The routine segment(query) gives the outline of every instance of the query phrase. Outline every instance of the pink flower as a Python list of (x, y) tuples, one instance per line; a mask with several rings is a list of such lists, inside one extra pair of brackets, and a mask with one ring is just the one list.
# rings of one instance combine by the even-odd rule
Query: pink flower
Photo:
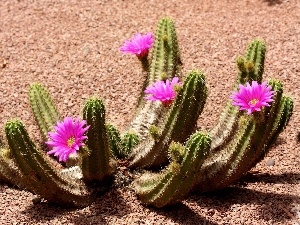
[(138, 56), (139, 57), (143, 57), (147, 55), (149, 51), (149, 48), (151, 48), (154, 41), (154, 37), (153, 37), (152, 33), (145, 34), (143, 37), (140, 33), (137, 33), (133, 38), (128, 41), (125, 41), (124, 45), (120, 48), (120, 51), (124, 53), (134, 54)]
[(265, 81), (261, 84), (258, 84), (257, 81), (252, 81), (252, 87), (247, 81), (246, 86), (244, 86), (240, 84), (239, 87), (239, 91), (237, 92), (233, 92), (231, 96), (230, 97), (232, 100), (232, 104), (240, 107), (240, 110), (246, 110), (249, 115), (255, 111), (261, 111), (261, 107), (266, 106), (271, 106), (267, 103), (274, 101), (273, 100), (272, 98), (275, 92), (276, 91), (272, 91), (270, 86), (268, 86)]
[(174, 88), (174, 87), (183, 85), (179, 82), (179, 78), (177, 77), (175, 77), (171, 80), (173, 81), (166, 80), (166, 82), (165, 82), (161, 80), (155, 82), (150, 86), (148, 86), (144, 92), (147, 94), (149, 94), (145, 97), (147, 100), (154, 101), (160, 101), (166, 106), (167, 106), (172, 103), (175, 98), (177, 93), (176, 92)]
[(49, 132), (48, 135), (50, 140), (45, 143), (53, 149), (46, 154), (53, 154), (59, 157), (59, 161), (63, 161), (66, 162), (68, 158), (71, 153), (76, 153), (79, 149), (79, 147), (84, 146), (83, 142), (87, 137), (83, 135), (89, 128), (90, 126), (83, 127), (87, 124), (85, 120), (80, 121), (79, 119), (72, 120), (74, 119), (70, 117), (65, 117), (63, 121), (58, 123), (54, 128), (55, 132)]

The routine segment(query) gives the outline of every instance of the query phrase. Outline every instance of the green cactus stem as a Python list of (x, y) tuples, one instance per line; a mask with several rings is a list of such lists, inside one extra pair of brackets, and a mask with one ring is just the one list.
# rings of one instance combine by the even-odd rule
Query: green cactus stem
[(195, 179), (193, 186), (193, 191), (198, 192), (214, 191), (228, 186), (237, 180), (253, 167), (269, 151), (271, 145), (280, 132), (282, 131), (287, 124), (292, 114), (293, 104), (291, 98), (282, 95), (282, 85), (279, 81), (273, 80), (269, 83), (276, 92), (271, 107), (264, 108), (262, 112), (256, 112), (252, 115), (244, 115), (239, 118), (238, 127), (235, 133), (228, 143), (218, 152), (210, 154), (203, 164), (201, 168), (198, 172), (197, 179)]
[(23, 124), (18, 120), (11, 120), (6, 123), (5, 130), (6, 136), (13, 159), (14, 158), (16, 165), (24, 178), (26, 183), (26, 187), (50, 202), (69, 207), (84, 207), (88, 205), (92, 202), (91, 193), (81, 181), (67, 176), (63, 176), (55, 167), (50, 160), (50, 158), (46, 156), (39, 150), (37, 148), (30, 138)]
[[(239, 57), (237, 60), (237, 66), (239, 70), (238, 77), (236, 82), (234, 86), (234, 91), (236, 91), (239, 84), (245, 84), (246, 82), (250, 82), (254, 80), (261, 83), (264, 69), (264, 65), (266, 49), (265, 43), (261, 40), (257, 39), (252, 41), (249, 45), (247, 49), (244, 57)], [(234, 135), (234, 131), (237, 127), (238, 118), (242, 115), (237, 108), (232, 105), (230, 101), (228, 101), (225, 108), (222, 112), (220, 116), (219, 120), (217, 124), (210, 132), (212, 139), (212, 151), (217, 151), (222, 148), (222, 145), (226, 144), (229, 139)]]
[(109, 176), (114, 172), (115, 168), (115, 163), (111, 155), (110, 145), (108, 136), (105, 124), (105, 107), (101, 99), (95, 98), (90, 98), (86, 103), (83, 110), (83, 118), (87, 123), (90, 127), (86, 133), (87, 137), (86, 145), (89, 151), (82, 159), (82, 170), (83, 176), (85, 181), (100, 181)]
[(266, 49), (265, 43), (261, 40), (260, 39), (256, 39), (251, 42), (248, 47), (244, 60), (244, 69), (241, 70), (238, 62), (238, 67), (240, 70), (239, 78), (241, 83), (244, 84), (247, 82), (253, 81), (254, 80), (260, 82), (262, 81), (262, 77), (264, 70), (264, 65)]
[(106, 124), (106, 130), (109, 140), (111, 151), (113, 155), (117, 158), (121, 159), (127, 157), (134, 147), (139, 144), (139, 139), (137, 135), (133, 132), (129, 132), (125, 133), (121, 138), (120, 132), (111, 124)]
[(109, 141), (111, 151), (114, 157), (115, 156), (117, 158), (121, 158), (123, 154), (123, 149), (121, 137), (120, 133), (116, 127), (111, 124), (106, 124), (106, 130)]
[(60, 118), (60, 116), (56, 109), (56, 108), (47, 90), (42, 85), (38, 83), (35, 83), (30, 86), (29, 94), (30, 100), (30, 104), (34, 114), (34, 116), (36, 120), (41, 131), (42, 136), (44, 140), (48, 140), (48, 132), (52, 130), (53, 127)]
[(171, 157), (171, 162), (168, 167), (159, 173), (150, 173), (148, 172), (144, 174), (134, 182), (134, 188), (140, 200), (145, 204), (153, 206), (158, 208), (175, 204), (181, 201), (188, 193), (195, 176), (195, 174), (200, 168), (209, 151), (211, 140), (207, 134), (197, 132), (191, 136), (187, 142), (185, 147), (180, 144), (173, 142), (170, 146), (169, 150)]
[(181, 67), (180, 54), (178, 44), (177, 36), (175, 28), (174, 23), (171, 19), (167, 18), (162, 18), (159, 22), (156, 29), (154, 46), (150, 68), (150, 72), (149, 81), (150, 83), (161, 79), (161, 75), (164, 74), (169, 78), (176, 76), (181, 77)]
[[(144, 168), (153, 167), (151, 168), (159, 167), (168, 162), (168, 148), (171, 141), (183, 143), (195, 130), (195, 126), (198, 118), (204, 107), (207, 96), (207, 91), (204, 74), (201, 72), (194, 70), (189, 73), (182, 87), (179, 91), (175, 101), (172, 106), (166, 120), (166, 122), (156, 129), (161, 130), (161, 134), (157, 134), (157, 137), (146, 140), (145, 139), (141, 145), (134, 149), (130, 157), (130, 166)], [(153, 132), (153, 127), (150, 129), (149, 133)]]
[(145, 81), (139, 98), (137, 107), (135, 115), (131, 123), (129, 130), (130, 130), (137, 134), (140, 140), (142, 139), (144, 140), (150, 137), (148, 130), (151, 125), (155, 125), (156, 126), (163, 122), (168, 110), (161, 105), (156, 102), (149, 102), (144, 99), (145, 96), (144, 91), (148, 85), (155, 81), (168, 78), (172, 78), (176, 76), (181, 78), (181, 63), (176, 32), (174, 24), (172, 20), (168, 18), (164, 18), (159, 21), (156, 29), (154, 46), (152, 54), (152, 58), (150, 66), (150, 70), (148, 76)]
[(268, 118), (269, 123), (273, 123), (274, 125), (268, 129), (264, 134), (263, 139), (261, 142), (261, 146), (257, 147), (260, 148), (264, 148), (265, 150), (261, 152), (260, 156), (256, 159), (252, 165), (252, 167), (253, 167), (264, 158), (272, 144), (272, 142), (273, 144), (280, 133), (287, 125), (292, 115), (293, 109), (293, 102), (291, 98), (292, 97), (284, 96), (283, 93), (283, 87), (281, 82), (275, 79), (272, 79), (269, 83), (270, 87), (271, 85), (274, 90), (276, 90), (276, 102), (281, 102), (278, 104), (276, 104), (276, 109), (275, 106), (272, 108), (266, 108), (265, 110), (265, 114), (268, 115), (269, 120)]
[(132, 149), (139, 144), (139, 139), (137, 135), (133, 132), (132, 132), (128, 131), (130, 132), (125, 133), (122, 138), (122, 151), (120, 157), (123, 158), (127, 156), (131, 153)]

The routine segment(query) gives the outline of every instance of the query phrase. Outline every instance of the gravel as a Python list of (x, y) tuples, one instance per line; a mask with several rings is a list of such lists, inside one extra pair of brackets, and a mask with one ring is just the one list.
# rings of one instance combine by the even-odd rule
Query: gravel
[(300, 33), (300, 0), (253, 0), (237, 1), (221, 0), (217, 1), (201, 0), (164, 1), (154, 0), (145, 1), (141, 0), (120, 1), (94, 0), (71, 1), (55, 0), (2, 0), (0, 6), (1, 23), (0, 32), (0, 136), (4, 136), (3, 126), (9, 118), (20, 118), (26, 125), (35, 142), (40, 142), (41, 138), (29, 106), (28, 95), (29, 84), (39, 82), (47, 87), (58, 106), (59, 112), (63, 115), (81, 115), (84, 102), (91, 96), (101, 96), (105, 101), (108, 120), (124, 131), (132, 118), (139, 91), (144, 79), (139, 63), (135, 57), (121, 54), (118, 50), (124, 41), (138, 32), (144, 33), (155, 30), (157, 21), (165, 15), (174, 19), (179, 39), (185, 73), (191, 69), (198, 68), (204, 71), (209, 89), (208, 101), (198, 122), (199, 129), (208, 130), (215, 124), (218, 116), (229, 94), (237, 72), (235, 62), (237, 56), (243, 54), (245, 48), (253, 38), (260, 37), (266, 41), (267, 51), (264, 76), (266, 80), (272, 77), (280, 79), (284, 83), (285, 92), (292, 96), (295, 103), (294, 112), (288, 127), (281, 134), (266, 158), (236, 184), (224, 190), (199, 196), (191, 196), (181, 204), (175, 207), (159, 210), (143, 206), (138, 200), (134, 192), (127, 187), (110, 190), (97, 198), (94, 204), (83, 209), (64, 209), (51, 205), (29, 192), (0, 183), (0, 224), (178, 224), (300, 224), (300, 175), (299, 142), (296, 138), (300, 131), (300, 75), (299, 71)]

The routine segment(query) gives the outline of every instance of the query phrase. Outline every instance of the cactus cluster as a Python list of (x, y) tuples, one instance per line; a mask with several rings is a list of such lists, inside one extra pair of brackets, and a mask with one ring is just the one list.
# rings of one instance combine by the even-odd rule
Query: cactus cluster
[[(170, 18), (162, 18), (157, 26), (151, 60), (148, 59), (148, 54), (144, 57), (138, 57), (147, 76), (136, 108), (136, 112), (126, 132), (122, 134), (116, 127), (106, 121), (105, 107), (101, 98), (95, 96), (88, 99), (83, 108), (83, 118), (89, 126), (86, 135), (85, 146), (80, 147), (75, 157), (71, 155), (66, 163), (60, 163), (45, 154), (43, 149), (34, 144), (21, 121), (15, 119), (8, 121), (5, 127), (7, 145), (0, 143), (0, 179), (39, 195), (50, 202), (70, 207), (83, 207), (91, 204), (98, 187), (107, 185), (108, 178), (113, 178), (119, 162), (125, 161), (130, 169), (138, 169), (144, 173), (132, 182), (132, 187), (144, 204), (156, 207), (162, 207), (180, 202), (190, 193), (201, 193), (225, 188), (237, 180), (258, 163), (264, 157), (279, 134), (287, 125), (293, 110), (293, 100), (283, 94), (283, 85), (279, 80), (271, 79), (268, 84), (275, 93), (270, 107), (264, 107), (261, 111), (248, 115), (241, 111), (228, 100), (216, 126), (211, 131), (200, 131), (196, 129), (196, 124), (206, 102), (208, 89), (203, 72), (194, 69), (185, 76), (182, 74), (179, 47), (174, 24)], [(45, 142), (48, 138), (48, 133), (52, 131), (53, 127), (61, 118), (46, 88), (40, 84), (35, 83), (30, 86), (29, 97), (32, 110)], [(238, 57), (237, 61), (238, 75), (232, 91), (237, 91), (239, 86), (253, 81), (262, 82), (266, 49), (264, 42), (258, 39), (250, 43), (244, 56)], [(176, 77), (181, 78), (183, 84), (176, 92), (176, 98), (171, 105), (166, 106), (156, 101), (146, 101), (144, 92), (147, 86), (158, 80), (167, 80)]]

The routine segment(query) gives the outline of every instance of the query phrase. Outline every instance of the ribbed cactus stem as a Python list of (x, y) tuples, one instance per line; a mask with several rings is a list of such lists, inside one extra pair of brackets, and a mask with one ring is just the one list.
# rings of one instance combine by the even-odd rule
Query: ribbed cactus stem
[(281, 131), (286, 127), (292, 114), (293, 110), (293, 102), (291, 98), (283, 95), (283, 86), (281, 82), (273, 78), (269, 83), (273, 90), (276, 90), (276, 94), (274, 97), (274, 102), (271, 108), (265, 108), (265, 115), (267, 115), (268, 121), (267, 119), (268, 124), (272, 124), (272, 126), (266, 126), (263, 130), (260, 137), (260, 146), (257, 147), (260, 149), (264, 149), (251, 166), (255, 166), (258, 162), (262, 160), (267, 153), (270, 147), (275, 140), (278, 136)]
[(170, 147), (170, 154), (174, 157), (168, 167), (159, 173), (146, 173), (134, 182), (134, 187), (138, 195), (140, 200), (144, 203), (158, 208), (178, 203), (187, 195), (190, 190), (191, 185), (195, 177), (195, 173), (201, 167), (202, 163), (207, 155), (210, 147), (210, 137), (206, 134), (197, 132), (190, 137), (190, 138), (187, 142), (185, 147), (177, 143), (172, 143)]
[(159, 125), (163, 121), (166, 114), (167, 114), (168, 110), (161, 105), (154, 102), (145, 101), (144, 97), (145, 97), (144, 91), (146, 87), (150, 85), (153, 81), (161, 80), (161, 76), (164, 75), (164, 78), (171, 78), (175, 76), (181, 77), (181, 64), (177, 38), (176, 32), (174, 24), (172, 20), (168, 18), (164, 18), (159, 21), (156, 29), (154, 46), (152, 54), (152, 58), (150, 66), (150, 71), (147, 78), (144, 83), (142, 92), (139, 99), (138, 104), (135, 115), (132, 121), (129, 129), (135, 132), (139, 137), (139, 139), (147, 140), (150, 136), (148, 129), (151, 125)]
[[(251, 42), (248, 47), (245, 55), (243, 59), (239, 58), (238, 58), (237, 62), (239, 70), (239, 74), (238, 83), (244, 84), (247, 82), (253, 81), (254, 80), (260, 82), (262, 81), (262, 77), (264, 70), (264, 65), (266, 49), (265, 43), (261, 40), (260, 39), (256, 39)], [(244, 63), (244, 65), (241, 64)]]
[(60, 117), (52, 100), (48, 91), (41, 84), (35, 83), (30, 86), (29, 94), (30, 98), (30, 104), (34, 114), (34, 116), (36, 120), (41, 131), (42, 136), (44, 140), (48, 140), (48, 133), (53, 127), (59, 119)]
[(199, 171), (193, 189), (197, 192), (211, 191), (224, 188), (231, 184), (237, 180), (254, 166), (267, 153), (270, 148), (271, 144), (287, 124), (292, 113), (293, 104), (291, 99), (282, 95), (282, 83), (273, 80), (270, 84), (276, 92), (271, 107), (266, 107), (260, 112), (255, 112), (254, 115), (244, 115), (240, 117), (237, 129), (234, 136), (230, 140), (227, 145), (222, 148), (219, 152), (210, 154)]
[(121, 157), (125, 157), (129, 155), (134, 147), (138, 145), (139, 144), (139, 140), (138, 135), (133, 132), (132, 132), (128, 131), (130, 132), (125, 133), (122, 138), (122, 152)]
[(115, 127), (111, 124), (106, 124), (106, 130), (109, 141), (110, 147), (112, 153), (115, 157), (120, 158), (123, 154), (123, 148), (120, 133), (116, 127)]
[[(247, 49), (244, 57), (238, 57), (237, 61), (237, 65), (239, 72), (237, 80), (234, 86), (234, 90), (236, 91), (239, 84), (244, 84), (254, 80), (260, 83), (262, 80), (262, 76), (264, 69), (264, 65), (266, 49), (265, 43), (261, 40), (258, 39), (251, 42)], [(238, 119), (241, 114), (236, 107), (233, 106), (229, 100), (225, 107), (220, 116), (219, 120), (217, 124), (210, 132), (212, 139), (212, 151), (218, 151), (222, 146), (226, 144), (232, 135), (234, 135), (234, 131), (237, 126)]]
[(7, 122), (5, 129), (7, 140), (13, 157), (18, 168), (25, 179), (28, 189), (32, 190), (37, 194), (51, 202), (69, 207), (83, 207), (88, 205), (92, 202), (91, 194), (80, 180), (76, 179), (71, 179), (70, 177), (66, 177), (60, 174), (51, 163), (47, 157), (40, 151), (39, 151), (30, 138), (23, 124), (17, 120), (12, 120)]
[(201, 72), (194, 70), (189, 73), (182, 87), (179, 91), (175, 101), (168, 115), (164, 124), (159, 127), (161, 133), (159, 137), (153, 139), (147, 140), (136, 148), (133, 151), (130, 157), (130, 167), (159, 167), (168, 161), (168, 148), (171, 141), (183, 143), (194, 131), (197, 120), (205, 105), (207, 95), (207, 91), (204, 74)]
[(86, 181), (100, 181), (112, 174), (114, 170), (111, 154), (110, 145), (108, 137), (106, 130), (105, 121), (105, 107), (101, 99), (94, 98), (90, 98), (86, 103), (83, 110), (83, 118), (87, 123), (90, 127), (86, 133), (87, 137), (86, 145), (90, 153), (83, 157), (82, 162), (82, 168), (83, 176)]
[(155, 35), (155, 39), (150, 70), (149, 83), (160, 79), (161, 73), (165, 73), (169, 79), (175, 76), (180, 76), (181, 69), (180, 54), (178, 44), (177, 36), (175, 28), (174, 23), (171, 19), (167, 18), (163, 18), (158, 23)]

